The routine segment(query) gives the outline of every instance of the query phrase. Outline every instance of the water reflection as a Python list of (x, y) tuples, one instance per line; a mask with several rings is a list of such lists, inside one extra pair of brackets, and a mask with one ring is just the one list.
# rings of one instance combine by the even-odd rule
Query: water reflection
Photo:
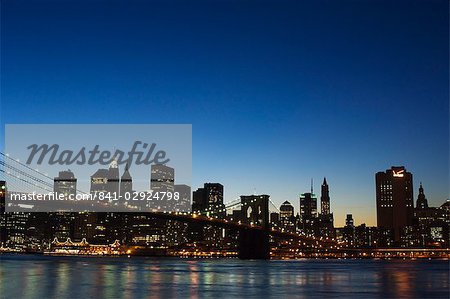
[(293, 261), (250, 261), (228, 260), (192, 260), (137, 258), (95, 258), (24, 256), (15, 256), (1, 255), (0, 260), (0, 292), (7, 298), (142, 298), (179, 297), (228, 297), (232, 296), (265, 298), (285, 296), (308, 297), (320, 298), (334, 296), (350, 297), (421, 298), (448, 298), (449, 274), (447, 261), (384, 261), (362, 260), (315, 260)]

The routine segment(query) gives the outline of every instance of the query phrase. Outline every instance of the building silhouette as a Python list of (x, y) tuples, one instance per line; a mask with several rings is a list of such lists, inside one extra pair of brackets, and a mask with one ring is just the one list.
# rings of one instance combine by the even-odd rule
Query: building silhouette
[(225, 210), (225, 206), (223, 202), (224, 194), (224, 188), (222, 184), (218, 183), (205, 183), (203, 188), (199, 188), (193, 192), (193, 199), (192, 210), (197, 213), (202, 214), (209, 216), (215, 216), (220, 218), (224, 218), (226, 213)]
[(333, 213), (330, 212), (330, 204), (329, 187), (325, 177), (321, 186), (321, 212), (319, 216), (319, 221), (318, 236), (329, 237), (334, 237), (335, 234)]
[(291, 219), (289, 218), (294, 217), (294, 208), (292, 204), (288, 201), (286, 201), (280, 206), (279, 211), (280, 209), (280, 218)]
[(321, 186), (321, 213), (322, 215), (326, 215), (330, 214), (330, 204), (329, 187), (327, 183), (326, 179), (325, 177)]
[(420, 183), (419, 192), (419, 194), (416, 203), (416, 208), (419, 209), (424, 209), (428, 208), (428, 202), (425, 196), (423, 186), (422, 188), (422, 183)]
[(307, 193), (300, 194), (300, 228), (306, 233), (310, 235), (317, 234), (318, 225), (317, 204), (317, 199), (316, 195), (312, 191), (313, 191), (311, 187), (311, 192)]
[(311, 193), (304, 193), (300, 195), (300, 215), (302, 219), (306, 220), (317, 217), (317, 198), (315, 194)]
[(5, 213), (6, 197), (6, 181), (0, 181), (0, 247), (4, 242), (5, 244), (7, 236), (6, 231), (6, 217)]
[[(193, 197), (192, 210), (194, 213), (217, 218), (225, 219), (226, 215), (225, 206), (223, 202), (224, 196), (224, 186), (219, 183), (205, 183), (203, 188), (199, 188), (193, 192)], [(220, 244), (224, 238), (224, 233), (222, 229), (210, 226), (192, 225), (191, 228), (191, 234), (194, 240), (203, 240), (212, 246), (215, 244)]]
[(450, 201), (446, 202), (439, 207), (429, 207), (424, 191), (424, 189), (421, 182), (419, 189), (419, 193), (414, 215), (414, 225), (415, 229), (412, 233), (412, 235), (409, 239), (410, 243), (403, 244), (407, 246), (416, 246), (425, 247), (434, 246), (438, 244), (449, 247), (450, 237), (449, 231), (450, 229)]
[(347, 244), (347, 246), (353, 246), (355, 241), (355, 229), (354, 222), (352, 214), (347, 214), (346, 217), (345, 225), (343, 231), (343, 239)]
[(388, 229), (393, 230), (394, 236), (394, 241), (398, 243), (401, 241), (401, 237), (405, 228), (413, 224), (414, 209), (413, 204), (413, 177), (411, 173), (406, 171), (404, 166), (394, 167), (394, 166), (384, 172), (379, 172), (375, 174), (376, 186), (377, 223), (378, 228)]

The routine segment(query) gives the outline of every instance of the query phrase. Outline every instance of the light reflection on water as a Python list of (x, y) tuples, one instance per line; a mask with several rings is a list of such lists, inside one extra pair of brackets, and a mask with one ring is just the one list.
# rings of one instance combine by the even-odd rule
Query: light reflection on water
[(155, 298), (186, 297), (223, 297), (230, 298), (230, 296), (264, 298), (293, 296), (298, 297), (317, 298), (342, 296), (348, 298), (356, 297), (401, 298), (449, 298), (449, 261), (429, 260), (404, 261), (400, 260), (314, 260), (292, 261), (245, 261), (225, 259), (211, 260), (189, 260), (166, 258), (161, 259), (143, 258), (104, 258), (56, 257), (21, 255), (0, 255), (0, 298)]

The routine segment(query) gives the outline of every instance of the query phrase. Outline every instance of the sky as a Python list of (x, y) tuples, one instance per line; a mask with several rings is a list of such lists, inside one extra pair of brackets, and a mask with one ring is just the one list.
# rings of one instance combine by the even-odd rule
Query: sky
[(431, 206), (441, 205), (449, 196), (449, 1), (145, 1), (29, 1), (3, 0), (1, 4), (1, 131), (3, 136), (5, 124), (51, 124), (55, 123), (84, 124), (192, 124), (193, 188), (201, 187), (206, 182), (221, 182), (225, 189), (225, 202), (250, 194), (269, 194), (276, 205), (289, 200), (298, 212), (300, 193), (308, 192), (313, 177), (315, 193), (320, 193), (320, 184), (325, 176), (330, 186), (331, 206), (337, 226), (343, 225), (346, 213), (353, 214), (356, 224), (376, 225), (375, 194), (375, 173), (401, 164), (414, 175), (415, 199), (421, 181)]

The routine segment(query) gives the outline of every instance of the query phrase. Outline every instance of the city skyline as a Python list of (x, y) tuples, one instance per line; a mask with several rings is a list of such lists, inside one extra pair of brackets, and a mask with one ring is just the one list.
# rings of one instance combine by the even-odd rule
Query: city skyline
[(319, 5), (288, 2), (278, 6), (268, 3), (255, 8), (251, 3), (219, 4), (220, 8), (197, 4), (174, 11), (169, 4), (157, 4), (146, 9), (116, 3), (109, 6), (105, 16), (94, 13), (103, 9), (95, 3), (85, 4), (26, 4), (9, 2), (2, 8), (2, 95), (0, 119), (2, 133), (7, 123), (193, 123), (193, 189), (209, 181), (221, 182), (225, 187), (225, 202), (245, 194), (268, 194), (279, 205), (288, 200), (298, 210), (298, 195), (309, 190), (311, 176), (315, 182), (314, 190), (320, 190), (320, 181), (326, 176), (330, 186), (331, 207), (336, 225), (344, 224), (346, 214), (353, 214), (355, 223), (375, 224), (376, 214), (374, 173), (401, 164), (414, 174), (414, 199), (421, 181), (425, 185), (430, 206), (440, 206), (448, 197), (448, 28), (446, 11), (439, 3), (391, 4), (374, 4), (368, 11), (364, 5), (333, 5), (323, 8)]
[[(134, 179), (126, 164), (121, 177), (118, 165), (113, 161), (108, 168), (100, 168), (90, 176), (90, 186), (89, 191), (77, 189), (78, 178), (70, 169), (61, 171), (53, 179), (53, 191), (68, 196), (68, 194), (108, 193), (111, 198), (117, 197), (120, 202), (133, 199), (133, 194), (137, 194), (142, 191), (147, 192), (178, 192), (183, 195), (183, 203), (191, 202), (193, 212), (206, 209), (209, 205), (218, 201), (219, 205), (213, 207), (222, 211), (221, 217), (234, 214), (235, 199), (228, 202), (224, 201), (224, 186), (219, 183), (204, 182), (204, 187), (193, 191), (190, 186), (182, 184), (175, 185), (174, 169), (164, 164), (155, 164), (151, 166), (150, 187), (142, 190), (132, 188)], [(422, 181), (418, 189), (418, 194), (414, 196), (414, 188), (412, 184), (413, 175), (402, 166), (393, 166), (384, 172), (380, 171), (375, 173), (376, 203), (376, 214), (378, 220), (375, 225), (369, 224), (365, 221), (355, 223), (359, 225), (375, 226), (390, 229), (395, 229), (397, 242), (402, 228), (413, 224), (414, 209), (425, 209), (443, 206), (449, 203), (449, 199), (433, 207), (428, 205), (428, 200), (425, 196)], [(310, 191), (299, 195), (300, 203), (296, 209), (288, 200), (281, 204), (278, 211), (282, 211), (283, 206), (287, 203), (291, 206), (296, 217), (316, 219), (320, 224), (322, 235), (328, 235), (327, 230), (334, 227), (345, 227), (338, 218), (335, 223), (333, 211), (330, 207), (329, 185), (325, 176), (321, 185), (320, 198), (313, 188), (313, 180), (311, 180)], [(37, 189), (42, 188), (35, 185), (35, 189), (21, 190), (20, 180), (18, 177), (19, 186), (16, 181), (14, 172), (21, 171), (7, 163), (7, 167), (15, 170), (4, 177), (11, 183), (10, 191), (17, 193), (40, 193)], [(5, 157), (20, 167), (24, 167), (42, 175), (38, 170), (34, 170), (10, 157)], [(347, 226), (348, 215), (354, 215), (347, 213), (344, 222)], [(241, 194), (240, 197), (257, 195)], [(212, 191), (219, 186), (220, 191)], [(126, 197), (123, 193), (129, 193)], [(272, 205), (276, 206), (272, 200)]]
[[(267, 259), (274, 256), (269, 244), (277, 237), (294, 238), (298, 241), (297, 246), (305, 245), (305, 241), (320, 251), (321, 246), (315, 247), (316, 242), (324, 242), (324, 248), (340, 250), (339, 243), (344, 249), (336, 257), (346, 252), (344, 248), (369, 249), (372, 256), (378, 248), (409, 248), (414, 251), (420, 248), (448, 248), (450, 200), (437, 207), (430, 207), (421, 183), (415, 206), (412, 194), (412, 174), (403, 167), (395, 167), (375, 174), (377, 193), (377, 227), (369, 226), (364, 223), (355, 223), (352, 213), (346, 215), (345, 226), (334, 226), (333, 214), (330, 210), (329, 184), (324, 177), (320, 194), (320, 213), (318, 209), (318, 196), (311, 190), (300, 196), (300, 210), (296, 213), (293, 205), (286, 200), (279, 208), (272, 209), (273, 203), (267, 194), (241, 195), (238, 202), (224, 204), (224, 186), (219, 183), (205, 183), (204, 187), (193, 191), (193, 202), (189, 201), (191, 188), (185, 185), (174, 185), (174, 169), (163, 165), (153, 165), (152, 170), (151, 189), (164, 192), (174, 190), (181, 193), (182, 203), (154, 202), (164, 210), (159, 209), (146, 213), (137, 205), (135, 209), (102, 213), (90, 213), (86, 211), (79, 213), (55, 211), (48, 213), (27, 213), (27, 209), (14, 213), (8, 213), (11, 206), (18, 203), (8, 203), (8, 199), (19, 191), (9, 189), (7, 182), (0, 180), (0, 238), (1, 250), (44, 250), (49, 247), (74, 250), (96, 249), (115, 254), (124, 254), (124, 246), (131, 246), (130, 252), (143, 246), (149, 250), (146, 254), (156, 254), (150, 250), (155, 247), (165, 250), (177, 248), (182, 251), (169, 252), (165, 251), (164, 255), (179, 254), (196, 254), (199, 248), (190, 249), (193, 242), (203, 247), (202, 254), (211, 254), (211, 248), (225, 249), (224, 258), (233, 242), (233, 255), (243, 259)], [(132, 177), (129, 173), (121, 177), (127, 182), (120, 181), (117, 166), (113, 162), (107, 172), (93, 174), (91, 192), (119, 192), (120, 186), (131, 187)], [(76, 192), (77, 179), (71, 171), (62, 171), (53, 180), (53, 191), (62, 193), (66, 197)], [(286, 252), (279, 248), (281, 255), (300, 250), (291, 248)], [(192, 209), (178, 210), (186, 204), (192, 205)], [(175, 210), (168, 211), (164, 208), (174, 205)], [(128, 204), (119, 200), (114, 206)], [(67, 238), (65, 242), (59, 242), (58, 237)], [(97, 243), (100, 247), (91, 247), (91, 242)], [(357, 254), (364, 256), (367, 252), (361, 251)], [(328, 254), (326, 249), (322, 254)]]

